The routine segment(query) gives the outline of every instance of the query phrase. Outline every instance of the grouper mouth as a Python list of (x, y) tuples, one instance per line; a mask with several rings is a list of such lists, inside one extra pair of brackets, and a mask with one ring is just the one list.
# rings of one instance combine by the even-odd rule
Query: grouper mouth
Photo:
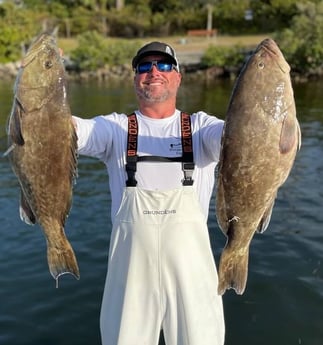
[(260, 44), (257, 50), (259, 51), (263, 49), (274, 59), (281, 70), (285, 73), (289, 73), (290, 71), (290, 67), (279, 48), (275, 41), (269, 38), (267, 38)]

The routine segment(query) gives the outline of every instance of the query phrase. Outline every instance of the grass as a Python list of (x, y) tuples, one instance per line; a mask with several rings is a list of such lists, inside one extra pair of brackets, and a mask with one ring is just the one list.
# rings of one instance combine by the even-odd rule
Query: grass
[(264, 38), (268, 37), (268, 35), (241, 36), (233, 36), (220, 35), (213, 37), (190, 37), (186, 36), (178, 37), (172, 37), (164, 38), (164, 41), (169, 43), (171, 45), (178, 51), (186, 52), (195, 51), (203, 51), (210, 45), (226, 46), (230, 46), (239, 45), (252, 48), (258, 45)]
[[(269, 34), (267, 35), (253, 35), (233, 36), (219, 35), (215, 37), (191, 37), (185, 36), (151, 37), (130, 39), (112, 38), (107, 38), (107, 40), (113, 40), (134, 41), (138, 42), (138, 50), (140, 45), (155, 40), (162, 41), (167, 43), (171, 45), (176, 51), (184, 53), (199, 52), (203, 52), (209, 45), (230, 46), (238, 45), (250, 48), (256, 47), (263, 39), (271, 35)], [(77, 47), (78, 43), (76, 38), (60, 38), (58, 41), (58, 45), (63, 49), (64, 53), (68, 55), (69, 53)]]

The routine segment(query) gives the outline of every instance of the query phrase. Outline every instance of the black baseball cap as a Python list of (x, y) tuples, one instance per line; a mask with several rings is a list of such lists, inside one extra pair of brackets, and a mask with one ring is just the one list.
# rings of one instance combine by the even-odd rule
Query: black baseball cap
[(179, 66), (174, 49), (166, 43), (160, 42), (155, 41), (147, 44), (140, 48), (135, 56), (132, 61), (132, 67), (135, 69), (140, 60), (146, 56), (151, 55), (163, 55), (167, 57), (177, 68), (177, 70), (179, 70)]

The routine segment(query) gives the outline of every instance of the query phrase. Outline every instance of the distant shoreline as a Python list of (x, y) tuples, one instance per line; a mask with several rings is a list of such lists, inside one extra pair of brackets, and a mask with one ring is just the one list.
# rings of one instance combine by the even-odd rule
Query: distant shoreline
[[(236, 36), (236, 37), (220, 35), (212, 37), (177, 37), (177, 36), (158, 38), (158, 40), (169, 43), (176, 50), (178, 59), (180, 64), (181, 71), (186, 77), (193, 78), (197, 77), (202, 78), (231, 78), (235, 76), (239, 68), (225, 68), (213, 67), (207, 68), (201, 64), (201, 59), (205, 51), (210, 45), (227, 46), (232, 46), (238, 44), (250, 48), (255, 47), (258, 43), (269, 35)], [(69, 57), (71, 42), (66, 39), (60, 39), (59, 43), (66, 55), (65, 60), (66, 69), (68, 78), (74, 80), (96, 80), (100, 81), (111, 80), (121, 80), (133, 77), (133, 72), (130, 63), (128, 64), (104, 67), (94, 71), (76, 71)], [(0, 78), (12, 80), (16, 78), (20, 65), (20, 61), (16, 62), (11, 62), (4, 64), (0, 64)], [(146, 38), (138, 40), (138, 43), (143, 44), (156, 39), (157, 38)]]
[[(73, 80), (96, 80), (100, 81), (117, 80), (125, 80), (133, 77), (133, 71), (130, 64), (126, 64), (113, 66), (109, 66), (92, 71), (78, 71), (73, 68), (72, 65), (66, 64), (66, 74), (68, 79)], [(211, 67), (207, 68), (199, 62), (187, 63), (189, 62), (180, 64), (181, 72), (182, 74), (188, 77), (204, 77), (208, 79), (211, 78), (231, 78), (236, 76), (240, 68), (233, 68), (229, 69), (216, 67)], [(0, 78), (3, 80), (14, 80), (17, 76), (20, 66), (20, 61), (3, 64), (0, 64)]]
[[(99, 82), (112, 81), (119, 81), (132, 79), (133, 75), (133, 71), (130, 64), (125, 64), (112, 66), (108, 66), (92, 71), (79, 71), (74, 68), (70, 60), (66, 57), (66, 75), (68, 80), (83, 81), (95, 80)], [(181, 72), (185, 78), (190, 79), (203, 78), (207, 81), (222, 79), (235, 79), (238, 75), (242, 67), (242, 66), (219, 67), (215, 66), (211, 67), (206, 67), (200, 62), (196, 60), (196, 56), (191, 62), (187, 55), (185, 63), (180, 63), (180, 68)], [(0, 64), (0, 76), (1, 80), (10, 80), (14, 81), (17, 76), (20, 66), (20, 61), (3, 64)], [(291, 70), (291, 77), (294, 82), (305, 82), (312, 79), (323, 79), (323, 70), (320, 70), (310, 75), (303, 75)]]

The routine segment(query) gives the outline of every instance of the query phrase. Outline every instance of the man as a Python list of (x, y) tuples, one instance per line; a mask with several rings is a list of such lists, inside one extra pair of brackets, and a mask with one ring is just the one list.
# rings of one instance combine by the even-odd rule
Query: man
[(217, 294), (217, 274), (208, 236), (207, 221), (209, 204), (214, 184), (214, 169), (218, 161), (223, 121), (202, 112), (189, 115), (176, 109), (176, 98), (181, 79), (178, 62), (174, 51), (169, 45), (159, 42), (152, 42), (142, 47), (131, 62), (135, 72), (134, 85), (139, 107), (133, 114), (112, 114), (87, 120), (74, 117), (78, 138), (79, 153), (96, 157), (103, 161), (107, 167), (112, 200), (111, 214), (113, 226), (110, 243), (108, 270), (102, 303), (100, 325), (103, 345), (157, 345), (161, 328), (167, 345), (222, 345), (224, 341), (224, 322), (222, 300)]

